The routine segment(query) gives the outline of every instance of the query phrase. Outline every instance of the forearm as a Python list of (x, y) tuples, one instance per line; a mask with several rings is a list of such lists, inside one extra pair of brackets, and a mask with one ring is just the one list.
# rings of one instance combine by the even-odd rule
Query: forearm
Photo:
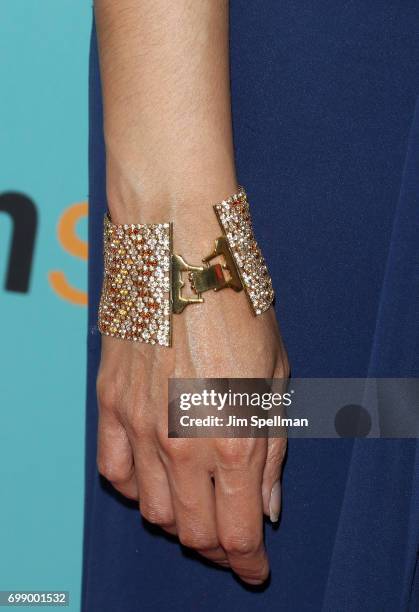
[(212, 204), (232, 193), (238, 185), (235, 174), (231, 124), (228, 50), (228, 0), (178, 0), (171, 2), (160, 0), (96, 0), (95, 7), (99, 46), (104, 106), (104, 124), (107, 160), (107, 195), (111, 215), (116, 222), (159, 222), (169, 220), (178, 221), (179, 227), (192, 222), (196, 227), (195, 213), (206, 218)]

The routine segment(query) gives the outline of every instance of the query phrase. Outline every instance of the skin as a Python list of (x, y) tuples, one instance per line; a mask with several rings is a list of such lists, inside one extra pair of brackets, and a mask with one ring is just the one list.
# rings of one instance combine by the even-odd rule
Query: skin
[[(123, 495), (139, 501), (141, 516), (179, 538), (181, 543), (217, 563), (231, 568), (245, 583), (262, 584), (270, 570), (263, 539), (263, 513), (277, 521), (280, 504), (279, 478), (286, 445), (285, 439), (169, 439), (167, 435), (167, 378), (172, 377), (274, 377), (287, 378), (290, 369), (273, 308), (254, 318), (244, 294), (227, 291), (205, 293), (205, 304), (187, 307), (183, 314), (173, 317), (174, 345), (171, 349), (103, 337), (101, 362), (97, 382), (99, 410), (98, 469)], [(228, 53), (228, 4), (226, 0), (179, 0), (169, 3), (163, 0), (95, 0), (104, 107), (108, 206), (114, 223), (146, 223), (174, 221), (174, 249), (194, 264), (211, 251), (214, 239), (221, 233), (211, 206), (237, 190), (231, 120)]]

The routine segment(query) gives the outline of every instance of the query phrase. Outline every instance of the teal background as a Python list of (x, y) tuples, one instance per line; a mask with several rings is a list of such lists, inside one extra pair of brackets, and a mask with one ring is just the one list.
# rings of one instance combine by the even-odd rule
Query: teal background
[[(7, 215), (0, 213), (0, 324), (1, 328), (0, 427), (0, 590), (70, 590), (70, 610), (79, 610), (82, 534), (86, 308), (64, 301), (49, 287), (48, 272), (61, 269), (75, 289), (86, 290), (87, 262), (67, 254), (57, 241), (56, 226), (62, 212), (72, 204), (87, 199), (87, 83), (89, 34), (91, 23), (91, 3), (86, 0), (0, 0), (0, 191), (20, 191), (33, 199), (38, 209), (38, 228), (29, 294), (16, 294), (5, 291), (4, 284), (11, 226)], [(78, 225), (79, 237), (86, 239), (87, 226), (85, 218)]]

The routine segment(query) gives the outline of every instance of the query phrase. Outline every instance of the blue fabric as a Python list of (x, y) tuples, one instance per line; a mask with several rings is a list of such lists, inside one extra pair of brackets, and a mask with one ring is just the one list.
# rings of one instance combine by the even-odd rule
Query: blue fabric
[[(419, 376), (419, 110), (415, 110), (419, 96), (419, 3), (409, 0), (265, 0), (261, 2), (230, 0), (231, 80), (235, 148), (239, 180), (246, 186), (253, 210), (255, 229), (272, 273), (278, 298), (276, 307), (295, 376)], [(272, 567), (271, 583), (264, 589), (245, 588), (226, 571), (209, 567), (142, 522), (134, 505), (123, 500), (97, 477), (95, 463), (96, 404), (95, 383), (100, 347), (96, 316), (102, 274), (102, 218), (106, 205), (101, 96), (95, 33), (91, 45), (90, 120), (89, 314), (85, 547), (82, 609), (86, 612), (131, 612), (139, 610), (275, 610), (303, 612), (391, 612), (419, 610), (419, 452), (416, 440), (291, 440), (284, 476), (284, 502), (280, 529), (266, 525), (266, 539)]]

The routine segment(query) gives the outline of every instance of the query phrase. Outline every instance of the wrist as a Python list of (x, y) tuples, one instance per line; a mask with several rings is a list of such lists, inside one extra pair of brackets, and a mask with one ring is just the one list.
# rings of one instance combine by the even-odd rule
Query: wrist
[(176, 250), (192, 260), (195, 258), (199, 263), (201, 256), (206, 253), (219, 233), (220, 229), (212, 206), (237, 191), (238, 184), (234, 168), (231, 164), (215, 174), (199, 172), (196, 166), (181, 174), (175, 172), (135, 173), (126, 170), (123, 176), (109, 168), (107, 184), (107, 198), (109, 211), (113, 222), (117, 224), (155, 223), (172, 222), (174, 227), (173, 236), (173, 243)]
[(160, 223), (164, 217), (174, 221), (183, 209), (204, 211), (211, 208), (212, 204), (225, 198), (238, 187), (234, 159), (232, 143), (215, 138), (213, 142), (206, 136), (199, 143), (191, 144), (179, 142), (177, 146), (167, 140), (157, 143), (150, 140), (148, 147), (136, 145), (136, 150), (132, 151), (132, 146), (122, 145), (108, 137), (106, 148), (106, 174), (108, 206), (112, 217), (116, 223)]
[[(247, 195), (243, 187), (239, 186), (238, 190), (212, 206), (212, 210), (219, 223), (221, 234), (215, 239), (212, 249), (203, 256), (201, 251), (201, 264), (196, 265), (174, 249), (174, 222), (115, 224), (109, 216), (105, 216), (104, 233), (104, 248), (105, 274), (99, 312), (100, 329), (103, 334), (171, 346), (171, 314), (180, 314), (189, 306), (203, 303), (202, 294), (212, 290), (232, 289), (236, 292), (245, 291), (254, 314), (259, 315), (269, 309), (274, 298), (272, 284), (261, 252), (254, 238)], [(196, 234), (191, 227), (185, 236), (192, 237), (192, 244), (198, 248)], [(192, 291), (188, 294), (183, 293), (186, 286)]]

